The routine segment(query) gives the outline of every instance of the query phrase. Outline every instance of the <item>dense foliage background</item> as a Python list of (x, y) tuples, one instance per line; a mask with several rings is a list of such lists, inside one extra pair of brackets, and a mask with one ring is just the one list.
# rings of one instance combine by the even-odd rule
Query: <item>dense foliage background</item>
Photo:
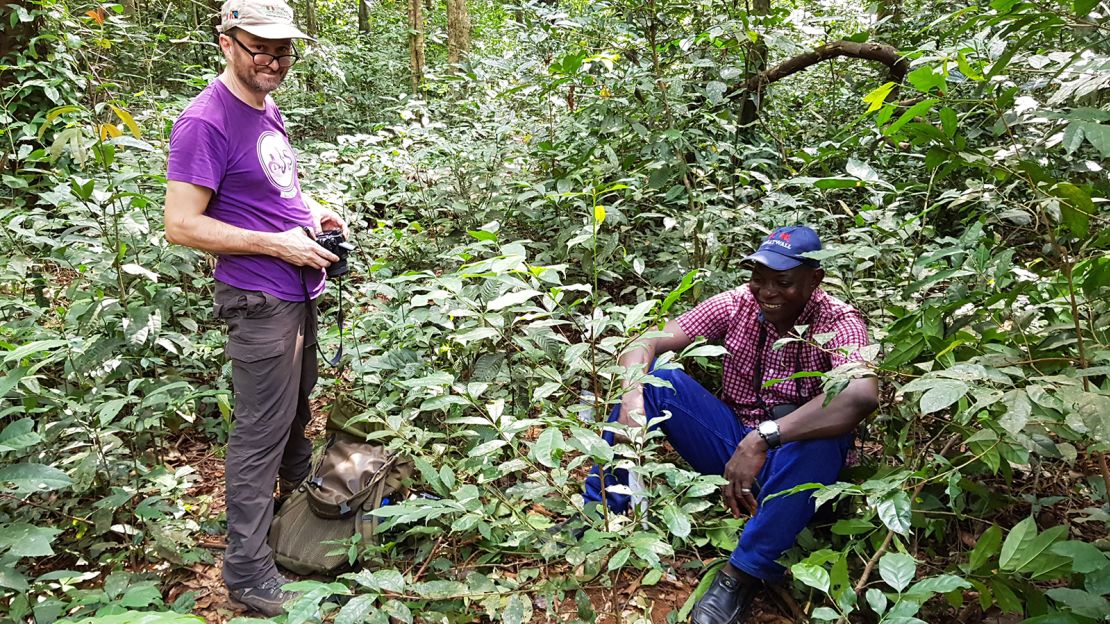
[[(884, 400), (864, 431), (862, 463), (817, 497), (837, 512), (807, 532), (789, 556), (793, 581), (761, 606), (766, 621), (941, 622), (1095, 622), (1109, 614), (1110, 358), (1110, 181), (1110, 6), (1093, 0), (736, 3), (730, 0), (468, 3), (473, 43), (459, 65), (448, 65), (445, 4), (427, 0), (421, 21), (427, 63), (416, 76), (410, 61), (414, 37), (405, 4), (389, 0), (358, 7), (356, 0), (300, 0), (319, 36), (276, 96), (299, 151), (305, 188), (349, 217), (359, 246), (351, 283), (347, 367), (319, 385), (321, 419), (335, 405), (379, 426), (381, 439), (416, 459), (423, 495), (381, 509), (388, 530), (381, 544), (343, 544), (358, 570), (333, 581), (308, 580), (287, 621), (679, 621), (693, 586), (730, 551), (743, 522), (728, 518), (718, 500), (720, 478), (695, 475), (650, 434), (611, 449), (595, 420), (616, 397), (621, 373), (613, 358), (637, 333), (746, 278), (737, 261), (775, 224), (804, 221), (824, 233), (828, 290), (868, 313)], [(232, 422), (221, 326), (211, 321), (211, 263), (201, 254), (164, 242), (161, 221), (167, 139), (175, 116), (222, 66), (211, 30), (212, 6), (195, 0), (100, 5), (72, 0), (20, 0), (0, 8), (0, 175), (3, 179), (0, 328), (0, 621), (172, 622), (229, 616), (193, 578), (213, 574), (223, 522), (218, 467)], [(646, 503), (630, 518), (609, 516), (574, 544), (545, 530), (580, 507), (581, 475), (595, 458), (620, 463), (642, 476)], [(754, 97), (744, 86), (764, 68), (835, 41), (888, 44), (900, 52), (906, 77), (895, 84), (884, 64), (839, 56), (774, 82)], [(712, 386), (720, 349), (701, 344), (674, 358)]]

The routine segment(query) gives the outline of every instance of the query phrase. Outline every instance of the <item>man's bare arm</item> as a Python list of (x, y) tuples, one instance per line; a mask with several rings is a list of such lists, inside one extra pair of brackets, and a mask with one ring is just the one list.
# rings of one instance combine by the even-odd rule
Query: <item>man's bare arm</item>
[[(622, 367), (638, 366), (642, 372), (647, 373), (657, 354), (672, 351), (680, 351), (692, 343), (692, 339), (688, 337), (675, 320), (668, 320), (662, 332), (669, 335), (652, 338), (640, 338), (621, 355), (618, 361)], [(625, 380), (626, 392), (622, 398), (622, 406), (619, 422), (631, 426), (635, 424), (629, 415), (634, 411), (644, 412), (642, 383)]]
[(165, 236), (169, 242), (186, 246), (215, 254), (228, 255), (258, 254), (277, 257), (297, 266), (310, 266), (314, 268), (324, 268), (338, 259), (335, 255), (318, 245), (301, 228), (293, 228), (284, 232), (272, 233), (252, 231), (221, 222), (204, 214), (212, 194), (212, 190), (198, 185), (172, 180), (168, 182), (165, 206)]

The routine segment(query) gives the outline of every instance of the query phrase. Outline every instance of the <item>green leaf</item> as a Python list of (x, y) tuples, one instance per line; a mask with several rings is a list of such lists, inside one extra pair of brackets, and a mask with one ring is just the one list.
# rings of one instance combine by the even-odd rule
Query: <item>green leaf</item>
[(724, 97), (723, 97), (727, 87), (723, 82), (715, 81), (710, 81), (705, 88), (707, 98), (711, 104), (716, 105), (724, 101)]
[(476, 341), (488, 338), (495, 338), (500, 336), (500, 332), (492, 327), (479, 327), (462, 333), (453, 335), (452, 338), (461, 344), (465, 344)]
[(870, 105), (864, 114), (868, 114), (877, 110), (882, 107), (887, 97), (896, 85), (894, 82), (888, 82), (873, 90), (863, 97), (863, 101)]
[(673, 303), (677, 301), (679, 297), (693, 286), (695, 278), (697, 274), (697, 270), (693, 270), (685, 274), (680, 284), (677, 288), (667, 295), (662, 304), (659, 313), (665, 315)]
[(1082, 239), (1088, 237), (1090, 216), (1095, 212), (1094, 204), (1087, 193), (1073, 184), (1063, 182), (1057, 184), (1054, 189), (1055, 194), (1063, 200), (1060, 205), (1062, 222), (1073, 234)]
[(0, 483), (12, 483), (17, 493), (28, 493), (57, 490), (72, 485), (73, 481), (66, 473), (53, 467), (35, 463), (21, 463), (0, 468)]
[(531, 621), (532, 615), (532, 604), (530, 598), (523, 594), (515, 593), (509, 597), (507, 605), (501, 614), (501, 621), (505, 624), (521, 624)]
[(942, 123), (942, 128), (946, 136), (950, 139), (954, 137), (958, 127), (958, 120), (956, 112), (951, 108), (945, 107), (938, 113)]
[(827, 593), (830, 587), (830, 576), (827, 570), (820, 566), (802, 562), (795, 564), (791, 567), (793, 577), (806, 585)]
[(370, 615), (378, 610), (373, 606), (377, 597), (369, 595), (358, 595), (353, 598), (344, 605), (336, 617), (335, 624), (362, 624), (367, 621)]
[(877, 514), (885, 526), (899, 534), (904, 535), (908, 534), (910, 526), (911, 508), (909, 495), (904, 491), (899, 491), (881, 500), (876, 506)]
[(907, 81), (915, 88), (921, 92), (926, 93), (944, 85), (946, 81), (946, 77), (944, 73), (931, 66), (925, 65), (909, 73), (906, 77)]
[(1002, 532), (1000, 526), (993, 525), (980, 536), (969, 556), (969, 564), (972, 571), (978, 570), (988, 563), (995, 555), (999, 553), (1002, 540)]
[(922, 395), (919, 403), (923, 414), (929, 414), (946, 408), (956, 402), (968, 392), (969, 388), (967, 384), (958, 380), (940, 380)]
[(55, 538), (63, 531), (59, 529), (43, 528), (24, 523), (14, 523), (0, 528), (0, 550), (7, 549), (9, 554), (19, 557), (34, 557), (49, 556), (54, 554), (51, 545)]
[(9, 352), (4, 359), (4, 363), (9, 363), (20, 360), (32, 354), (47, 351), (53, 351), (68, 344), (68, 340), (55, 339), (32, 342), (21, 346)]
[(465, 584), (456, 581), (437, 580), (425, 582), (417, 583), (411, 586), (412, 591), (423, 597), (436, 600), (453, 598), (459, 596), (463, 596), (467, 593)]
[(875, 613), (880, 616), (885, 612), (888, 605), (888, 600), (885, 594), (876, 588), (870, 588), (865, 592), (865, 597), (868, 604)]
[(901, 128), (918, 117), (923, 116), (940, 100), (936, 99), (927, 99), (913, 105), (908, 109), (893, 123), (884, 130), (883, 134), (886, 136), (891, 136), (898, 132)]
[(857, 535), (869, 532), (876, 528), (872, 522), (861, 518), (848, 518), (839, 520), (831, 527), (832, 533), (839, 535)]
[(1051, 559), (1057, 556), (1046, 552), (1052, 545), (1066, 535), (1068, 529), (1064, 526), (1053, 527), (1038, 535), (1034, 519), (1030, 517), (1019, 523), (1006, 537), (1001, 550), (999, 565), (1002, 570), (1015, 572), (1022, 571), (1036, 573), (1044, 569), (1045, 564), (1052, 564)]
[(1098, 620), (1104, 620), (1110, 613), (1110, 603), (1106, 599), (1081, 590), (1069, 588), (1056, 588), (1047, 590), (1046, 595), (1058, 603), (1063, 604), (1073, 613)]
[(0, 398), (5, 397), (20, 382), (30, 369), (30, 367), (19, 367), (11, 370), (0, 380)]
[(41, 437), (34, 431), (34, 420), (29, 418), (25, 418), (8, 425), (0, 434), (0, 453), (18, 450), (36, 445), (41, 441)]
[(1083, 18), (1087, 16), (1094, 7), (1098, 5), (1099, 0), (1073, 0), (1073, 9), (1076, 17)]
[(549, 427), (540, 434), (532, 448), (533, 455), (537, 462), (549, 468), (555, 468), (559, 463), (554, 457), (554, 452), (563, 450), (564, 446), (564, 440), (560, 431), (553, 427)]
[(487, 309), (491, 311), (495, 311), (520, 304), (542, 294), (540, 291), (529, 289), (507, 293), (491, 301), (487, 305)]
[(673, 536), (684, 538), (690, 534), (691, 528), (691, 521), (689, 516), (680, 506), (673, 504), (669, 504), (664, 507), (662, 515), (664, 522)]
[(625, 317), (624, 322), (625, 331), (630, 331), (642, 324), (654, 308), (657, 302), (654, 298), (649, 300), (639, 303), (628, 312)]
[(954, 591), (957, 589), (970, 589), (972, 586), (970, 582), (958, 576), (945, 574), (927, 578), (920, 581), (914, 584), (907, 593), (912, 594), (933, 594), (938, 593), (942, 594)]
[(607, 567), (608, 571), (614, 571), (623, 567), (629, 558), (631, 552), (631, 548), (623, 548), (611, 557)]
[(1066, 557), (1072, 560), (1071, 568), (1074, 573), (1088, 574), (1109, 565), (1108, 556), (1092, 544), (1080, 541), (1065, 541), (1054, 544), (1049, 550), (1054, 554)]
[(1084, 122), (1081, 126), (1082, 132), (1084, 136), (1090, 144), (1098, 150), (1103, 158), (1110, 158), (1110, 124), (1102, 124), (1091, 122)]
[(120, 600), (120, 604), (125, 607), (132, 608), (144, 608), (154, 605), (163, 605), (161, 593), (158, 588), (150, 584), (143, 584), (128, 589)]
[(903, 553), (890, 552), (883, 555), (879, 562), (880, 577), (890, 586), (900, 593), (906, 588), (913, 579), (916, 573), (916, 563), (912, 557)]
[(379, 588), (385, 591), (400, 593), (404, 590), (405, 584), (404, 577), (398, 570), (386, 569), (384, 570), (378, 570), (373, 573), (373, 577)]

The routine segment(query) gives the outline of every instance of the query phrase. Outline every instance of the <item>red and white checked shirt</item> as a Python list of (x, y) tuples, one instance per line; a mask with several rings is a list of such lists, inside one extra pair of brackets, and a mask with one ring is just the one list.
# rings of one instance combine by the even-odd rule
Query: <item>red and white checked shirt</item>
[[(826, 372), (849, 361), (863, 360), (858, 348), (869, 343), (864, 317), (852, 307), (817, 288), (794, 325), (806, 325), (804, 340), (791, 342), (777, 349), (772, 348), (776, 341), (783, 337), (772, 324), (762, 319), (761, 311), (750, 289), (745, 286), (711, 297), (676, 319), (679, 325), (689, 338), (703, 337), (713, 342), (721, 342), (728, 351), (723, 357), (723, 378), (721, 399), (730, 406), (744, 424), (753, 427), (766, 418), (761, 410), (753, 379), (758, 356), (763, 358), (762, 382), (787, 378), (799, 371)], [(794, 404), (800, 406), (821, 393), (821, 376), (783, 381), (760, 391), (764, 405)], [(766, 330), (763, 353), (757, 354), (761, 324)], [(818, 348), (815, 336), (829, 333), (835, 335)]]

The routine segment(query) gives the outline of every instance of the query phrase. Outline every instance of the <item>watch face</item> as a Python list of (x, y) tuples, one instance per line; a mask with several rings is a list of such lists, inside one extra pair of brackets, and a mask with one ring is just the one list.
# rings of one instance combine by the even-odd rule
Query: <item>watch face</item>
[(758, 428), (759, 432), (765, 435), (769, 435), (774, 434), (778, 432), (777, 424), (772, 421), (764, 421), (759, 424)]

